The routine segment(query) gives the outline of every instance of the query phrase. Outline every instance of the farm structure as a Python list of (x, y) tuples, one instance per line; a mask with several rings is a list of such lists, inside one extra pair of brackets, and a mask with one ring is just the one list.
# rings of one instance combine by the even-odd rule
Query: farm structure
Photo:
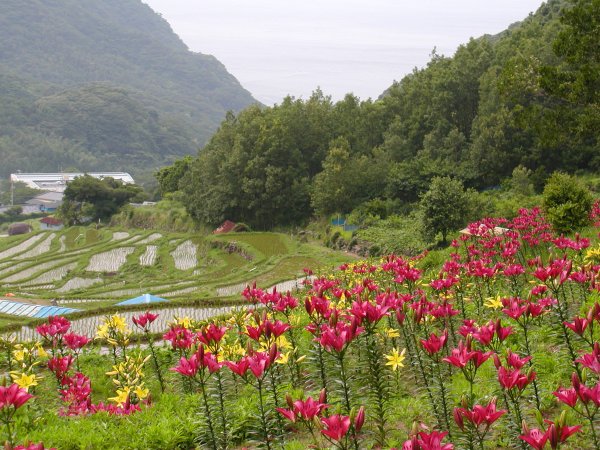
[[(71, 181), (78, 177), (85, 175), (86, 173), (79, 172), (77, 173), (14, 173), (10, 175), (10, 179), (11, 183), (21, 182), (25, 184), (30, 188), (55, 192), (64, 192), (67, 184)], [(128, 184), (133, 184), (134, 180), (129, 173), (123, 172), (90, 172), (86, 174), (96, 178), (101, 179), (110, 177)]]

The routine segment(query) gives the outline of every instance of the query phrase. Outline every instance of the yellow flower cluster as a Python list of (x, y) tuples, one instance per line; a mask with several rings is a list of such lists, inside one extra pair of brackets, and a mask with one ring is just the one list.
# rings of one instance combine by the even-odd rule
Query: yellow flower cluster
[(113, 366), (113, 370), (105, 374), (114, 377), (113, 382), (117, 387), (116, 396), (108, 399), (122, 406), (128, 399), (133, 405), (144, 399), (148, 396), (149, 390), (144, 387), (144, 379), (143, 367), (150, 357), (150, 355), (144, 358), (140, 352), (136, 357), (126, 356), (125, 360)]
[(588, 249), (585, 254), (585, 258), (584, 258), (586, 263), (596, 264), (600, 264), (600, 245), (597, 246), (599, 247), (593, 247)]
[(36, 367), (42, 362), (41, 358), (46, 358), (49, 354), (45, 351), (40, 342), (37, 342), (29, 345), (19, 343), (13, 345), (12, 354), (12, 359), (19, 370), (10, 370), (10, 376), (12, 381), (22, 388), (28, 390), (32, 387), (38, 385), (38, 381), (42, 378), (35, 373)]
[(107, 316), (102, 324), (97, 329), (96, 338), (105, 339), (110, 345), (124, 347), (129, 344), (129, 339), (132, 333), (131, 329), (127, 325), (125, 318), (117, 314), (111, 316)]

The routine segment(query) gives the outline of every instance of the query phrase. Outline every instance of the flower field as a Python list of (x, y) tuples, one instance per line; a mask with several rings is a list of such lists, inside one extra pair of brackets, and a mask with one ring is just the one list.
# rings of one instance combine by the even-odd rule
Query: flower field
[[(71, 333), (68, 320), (54, 317), (38, 327), (39, 342), (21, 343), (2, 341), (4, 370), (10, 376), (3, 410), (4, 438), (12, 445), (33, 443), (58, 448), (261, 448), (414, 449), (599, 448), (600, 372), (600, 263), (599, 214), (595, 208), (596, 228), (572, 237), (555, 236), (538, 209), (522, 210), (514, 220), (488, 219), (471, 224), (447, 251), (426, 253), (410, 259), (393, 256), (343, 265), (333, 273), (313, 275), (307, 268), (306, 290), (293, 294), (247, 286), (243, 293), (247, 308), (205, 323), (176, 317), (156, 342), (150, 329), (159, 316), (149, 312), (126, 319), (118, 315), (108, 316), (98, 328), (96, 339), (103, 347), (92, 349), (88, 337)], [(136, 335), (145, 336), (145, 346), (132, 345)]]

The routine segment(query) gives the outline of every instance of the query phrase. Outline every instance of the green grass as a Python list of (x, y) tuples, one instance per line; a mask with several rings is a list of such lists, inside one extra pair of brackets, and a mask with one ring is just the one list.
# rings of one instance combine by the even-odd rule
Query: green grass
[(228, 234), (222, 237), (216, 238), (219, 240), (234, 242), (241, 242), (246, 244), (255, 249), (266, 257), (285, 255), (289, 253), (289, 238), (285, 235), (274, 233), (237, 233), (235, 234)]

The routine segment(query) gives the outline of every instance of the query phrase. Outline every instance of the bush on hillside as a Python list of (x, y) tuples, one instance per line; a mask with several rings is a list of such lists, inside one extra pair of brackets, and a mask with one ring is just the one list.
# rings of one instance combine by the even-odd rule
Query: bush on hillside
[(548, 179), (543, 192), (543, 204), (544, 210), (548, 219), (556, 231), (561, 233), (565, 233), (581, 229), (589, 224), (589, 216), (593, 202), (593, 198), (589, 190), (585, 187), (575, 178), (565, 173), (556, 172)]

